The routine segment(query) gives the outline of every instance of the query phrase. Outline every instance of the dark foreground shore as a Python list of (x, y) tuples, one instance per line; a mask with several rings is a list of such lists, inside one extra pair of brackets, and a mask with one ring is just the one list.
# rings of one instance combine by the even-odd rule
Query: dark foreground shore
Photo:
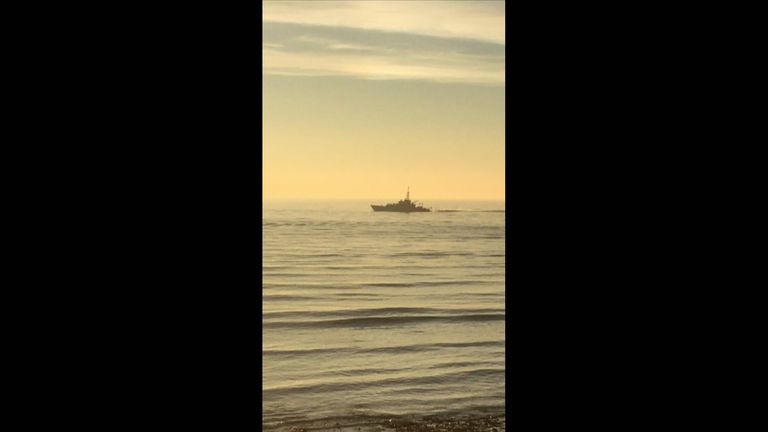
[(275, 428), (271, 430), (282, 432), (477, 432), (481, 431), (488, 432), (505, 432), (505, 415), (485, 415), (481, 416), (430, 417), (416, 418), (366, 418), (326, 420), (300, 423)]

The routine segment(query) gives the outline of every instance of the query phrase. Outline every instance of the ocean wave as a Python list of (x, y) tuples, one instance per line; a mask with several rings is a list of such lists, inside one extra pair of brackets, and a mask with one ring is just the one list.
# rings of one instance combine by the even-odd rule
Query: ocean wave
[(437, 286), (460, 285), (494, 284), (503, 283), (503, 281), (495, 280), (451, 280), (447, 281), (431, 281), (409, 282), (376, 282), (359, 284), (362, 286), (369, 287), (430, 287)]
[(393, 253), (386, 256), (399, 257), (436, 257), (459, 256), (467, 256), (474, 255), (474, 252), (458, 251), (426, 251), (422, 252), (407, 252)]
[(301, 321), (263, 321), (263, 328), (311, 328), (315, 329), (322, 328), (348, 327), (353, 328), (375, 327), (398, 326), (409, 324), (415, 324), (429, 322), (473, 322), (496, 321), (505, 319), (505, 314), (468, 314), (466, 315), (446, 315), (442, 316), (424, 315), (397, 316), (375, 317), (361, 317), (331, 320)]
[(400, 353), (409, 353), (436, 350), (448, 348), (458, 348), (505, 347), (505, 340), (492, 340), (490, 341), (439, 343), (403, 345), (381, 347), (376, 347), (363, 349), (359, 348), (349, 347), (321, 348), (284, 350), (276, 349), (271, 349), (263, 350), (262, 355), (267, 356), (290, 357), (294, 356), (333, 355), (372, 354), (391, 353), (395, 354)]
[(317, 300), (319, 297), (309, 296), (287, 295), (262, 295), (262, 299), (265, 301), (286, 301), (307, 300)]
[(464, 314), (462, 315), (477, 313), (504, 313), (504, 309), (494, 308), (449, 309), (441, 308), (413, 307), (386, 307), (382, 308), (369, 308), (338, 310), (316, 311), (294, 311), (264, 312), (261, 316), (265, 319), (279, 318), (298, 317), (306, 318), (313, 317), (321, 318), (332, 317), (367, 317), (377, 315), (412, 314)]
[(504, 280), (484, 280), (475, 279), (471, 280), (455, 280), (433, 281), (397, 282), (368, 282), (364, 283), (354, 282), (323, 283), (305, 282), (263, 282), (261, 286), (265, 289), (328, 289), (353, 290), (363, 288), (406, 288), (429, 287), (454, 286), (496, 285), (504, 285)]
[(449, 372), (427, 376), (413, 376), (354, 381), (291, 385), (268, 388), (263, 388), (263, 397), (269, 397), (283, 396), (298, 393), (321, 393), (353, 390), (372, 387), (397, 386), (407, 385), (411, 386), (418, 385), (428, 385), (444, 383), (450, 381), (485, 379), (495, 378), (503, 381), (505, 372), (504, 368), (481, 368), (465, 371)]
[[(295, 270), (300, 269), (304, 271), (308, 274), (312, 271), (323, 270), (357, 271), (364, 270), (384, 270), (389, 273), (394, 272), (401, 274), (400, 270), (414, 270), (418, 269), (435, 270), (456, 270), (456, 265), (438, 265), (438, 262), (431, 262), (427, 264), (416, 264), (412, 263), (402, 264), (391, 263), (375, 265), (371, 264), (349, 265), (328, 265), (321, 263), (314, 265), (264, 265), (262, 270), (266, 273), (277, 270)], [(499, 268), (499, 265), (495, 263), (472, 263), (468, 268)], [(477, 252), (476, 256), (481, 257), (492, 257), (505, 256), (504, 252), (500, 254), (494, 253), (486, 254)], [(270, 277), (274, 273), (269, 273)]]
[(505, 341), (501, 340), (495, 340), (493, 341), (461, 342), (453, 343), (416, 344), (399, 346), (370, 348), (365, 350), (358, 350), (358, 352), (365, 353), (392, 353), (415, 352), (433, 350), (444, 348), (459, 348), (482, 347), (505, 347)]

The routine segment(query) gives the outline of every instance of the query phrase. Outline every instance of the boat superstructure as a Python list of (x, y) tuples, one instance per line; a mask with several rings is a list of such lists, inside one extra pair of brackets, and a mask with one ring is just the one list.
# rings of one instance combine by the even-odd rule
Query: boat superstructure
[(401, 212), (406, 212), (404, 213), (415, 212), (430, 212), (432, 208), (427, 208), (423, 207), (423, 202), (418, 205), (410, 200), (409, 193), (409, 187), (405, 199), (401, 200), (396, 203), (391, 203), (384, 205), (370, 205), (374, 211)]

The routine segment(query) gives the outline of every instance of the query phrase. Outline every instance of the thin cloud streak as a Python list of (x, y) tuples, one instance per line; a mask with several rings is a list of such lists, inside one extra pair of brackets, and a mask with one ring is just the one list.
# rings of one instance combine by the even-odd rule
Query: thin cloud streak
[(505, 1), (499, 1), (358, 1), (281, 1), (263, 1), (263, 20), (268, 21), (348, 27), (444, 37), (477, 39), (505, 44)]
[(335, 75), (369, 79), (407, 79), (503, 85), (505, 80), (503, 44), (485, 41), (429, 36), (418, 34), (372, 30), (356, 28), (297, 24), (293, 23), (264, 22), (264, 73), (276, 75)]

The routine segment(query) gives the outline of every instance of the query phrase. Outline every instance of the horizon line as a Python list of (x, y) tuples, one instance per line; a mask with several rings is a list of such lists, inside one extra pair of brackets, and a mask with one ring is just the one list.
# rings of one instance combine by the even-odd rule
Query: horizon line
[[(380, 200), (395, 199), (391, 197), (387, 198), (373, 197), (303, 197), (262, 197), (262, 200), (290, 200), (294, 201), (299, 200), (304, 200), (308, 201), (315, 200)], [(442, 201), (448, 200), (449, 201), (453, 200), (460, 201), (505, 201), (506, 197), (500, 198), (435, 198), (427, 197), (425, 198), (419, 198), (415, 201), (435, 200)]]

